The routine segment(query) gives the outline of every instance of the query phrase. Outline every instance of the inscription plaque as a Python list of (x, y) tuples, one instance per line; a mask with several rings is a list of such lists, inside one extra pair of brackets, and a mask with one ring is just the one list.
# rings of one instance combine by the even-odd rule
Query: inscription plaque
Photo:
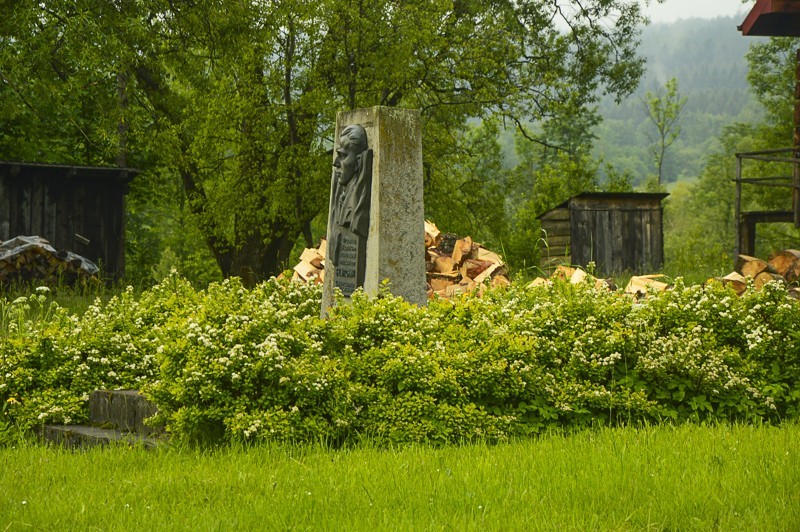
[(335, 269), (334, 286), (340, 289), (345, 296), (349, 297), (359, 286), (363, 286), (364, 270), (364, 261), (358, 260), (363, 256), (365, 259), (365, 245), (359, 249), (359, 237), (354, 233), (346, 229), (342, 229), (337, 236), (338, 242), (338, 257), (335, 263)]

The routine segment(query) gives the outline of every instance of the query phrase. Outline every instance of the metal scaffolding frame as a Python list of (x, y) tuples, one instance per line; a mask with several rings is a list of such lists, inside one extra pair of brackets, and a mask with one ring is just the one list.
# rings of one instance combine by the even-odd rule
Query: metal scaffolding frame
[[(800, 228), (800, 152), (797, 147), (790, 147), (751, 152), (736, 153), (737, 164), (736, 169), (735, 215), (736, 223), (736, 232), (735, 257), (740, 254), (751, 255), (755, 254), (756, 223), (793, 223), (795, 228)], [(742, 184), (759, 186), (789, 188), (792, 192), (792, 211), (767, 211), (741, 212)], [(769, 162), (787, 163), (792, 165), (792, 175), (747, 178), (743, 177), (743, 160), (751, 160)]]

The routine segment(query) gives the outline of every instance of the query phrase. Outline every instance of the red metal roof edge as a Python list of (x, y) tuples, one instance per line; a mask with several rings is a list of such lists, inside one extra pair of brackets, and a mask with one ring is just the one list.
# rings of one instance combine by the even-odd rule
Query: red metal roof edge
[(800, 0), (758, 0), (748, 14), (743, 23), (737, 27), (742, 32), (743, 36), (789, 36), (800, 37)]
[(757, 0), (757, 1), (742, 23), (737, 29), (745, 36), (749, 35), (758, 19), (763, 13), (772, 11), (772, 0)]

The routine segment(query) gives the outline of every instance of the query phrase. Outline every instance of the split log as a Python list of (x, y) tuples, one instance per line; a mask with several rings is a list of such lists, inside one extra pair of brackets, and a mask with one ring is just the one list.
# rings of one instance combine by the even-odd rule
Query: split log
[(530, 288), (552, 285), (553, 280), (560, 280), (567, 281), (571, 284), (577, 284), (588, 283), (594, 285), (595, 289), (609, 290), (611, 291), (616, 290), (616, 285), (613, 279), (599, 279), (593, 276), (581, 268), (574, 268), (562, 265), (558, 265), (549, 279), (538, 277), (526, 286)]
[(488, 268), (493, 264), (488, 261), (483, 261), (476, 259), (466, 259), (463, 263), (460, 269), (460, 272), (463, 278), (475, 279)]
[(495, 264), (502, 264), (503, 262), (502, 258), (497, 254), (486, 249), (482, 247), (479, 247), (476, 254), (476, 259), (489, 262)]
[(64, 283), (71, 284), (80, 281), (93, 280), (98, 281), (95, 276), (99, 271), (96, 265), (83, 257), (67, 251), (56, 251), (45, 238), (35, 236), (19, 236), (4, 242), (0, 243), (0, 285), (17, 281), (50, 284)]
[(586, 282), (593, 283), (596, 289), (615, 290), (616, 286), (613, 279), (599, 279), (589, 274), (580, 268), (574, 268), (574, 271), (569, 280), (571, 284), (578, 284)]
[(590, 278), (589, 274), (580, 268), (576, 268), (573, 273), (569, 280), (571, 284), (579, 284), (583, 282), (588, 278)]
[(468, 236), (456, 241), (453, 249), (452, 256), (453, 260), (460, 266), (466, 259), (472, 258), (473, 244), (472, 238)]
[(552, 279), (557, 279), (568, 280), (572, 278), (576, 270), (577, 269), (562, 265), (557, 265), (555, 270), (551, 276)]
[(311, 266), (317, 269), (322, 269), (324, 266), (324, 256), (320, 254), (318, 250), (310, 248), (306, 248), (300, 257), (300, 260), (307, 263)]
[(541, 277), (537, 277), (526, 286), (529, 288), (534, 288), (540, 286), (547, 286), (552, 284), (552, 281), (549, 280)]
[(323, 281), (322, 274), (322, 270), (315, 267), (309, 263), (301, 260), (293, 269), (305, 282), (313, 282), (320, 283)]
[(730, 286), (736, 293), (737, 295), (741, 295), (745, 292), (747, 284), (746, 278), (738, 272), (733, 272), (719, 279), (722, 284), (726, 286)]
[(442, 273), (434, 273), (429, 276), (429, 282), (434, 292), (444, 291), (449, 286), (456, 284), (460, 281), (460, 273), (454, 273), (448, 274)]
[(441, 241), (441, 233), (438, 229), (435, 224), (425, 219), (424, 225), (425, 233), (425, 247), (429, 248), (438, 246)]
[(767, 271), (763, 271), (757, 275), (754, 279), (754, 285), (756, 290), (760, 290), (764, 285), (771, 281), (779, 281), (785, 284), (785, 279), (781, 276)]
[(474, 290), (477, 285), (473, 281), (469, 280), (468, 281), (450, 285), (444, 289), (444, 293), (445, 297), (451, 298), (468, 293)]
[(494, 288), (504, 286), (508, 286), (511, 284), (509, 279), (503, 275), (497, 275), (492, 278), (491, 285)]
[(800, 258), (800, 251), (792, 249), (787, 249), (774, 254), (769, 260), (768, 263), (774, 272), (780, 276), (787, 277), (787, 272), (793, 271)]
[(740, 254), (737, 258), (735, 270), (746, 277), (750, 277), (754, 279), (761, 273), (767, 271), (771, 271), (770, 265), (765, 261), (755, 257)]
[(502, 263), (497, 263), (490, 266), (474, 278), (475, 283), (480, 284), (484, 283), (487, 279), (491, 279), (492, 275), (496, 272), (501, 273), (503, 272), (497, 272), (503, 268)]
[(607, 279), (598, 279), (596, 284), (596, 288), (600, 289), (601, 288), (613, 292), (617, 290), (617, 286), (615, 281), (612, 277)]
[(456, 272), (457, 268), (456, 261), (452, 257), (446, 256), (438, 256), (433, 259), (433, 271), (439, 273), (443, 273), (447, 274), (451, 273)]
[(656, 274), (652, 275), (635, 276), (631, 278), (625, 289), (625, 293), (631, 294), (638, 297), (646, 295), (649, 289), (654, 289), (657, 291), (664, 291), (669, 287), (668, 283), (658, 280), (666, 277), (660, 274)]
[(795, 283), (800, 281), (800, 260), (798, 260), (791, 269), (790, 269), (785, 273), (784, 277), (788, 283)]

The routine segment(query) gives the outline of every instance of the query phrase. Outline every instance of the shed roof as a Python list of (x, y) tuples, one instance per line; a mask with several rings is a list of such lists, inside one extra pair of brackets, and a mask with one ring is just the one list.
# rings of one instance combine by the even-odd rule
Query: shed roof
[(800, 0), (758, 0), (742, 23), (738, 28), (744, 36), (800, 36)]
[(0, 174), (15, 175), (22, 173), (23, 170), (33, 171), (53, 177), (72, 178), (76, 177), (92, 179), (111, 180), (115, 181), (130, 182), (141, 170), (130, 168), (81, 166), (35, 163), (0, 161)]
[(568, 208), (573, 201), (580, 200), (606, 200), (610, 202), (614, 201), (625, 200), (639, 201), (654, 200), (660, 201), (670, 195), (667, 193), (650, 193), (628, 192), (583, 192), (570, 198), (557, 206), (537, 216), (537, 220), (545, 217), (550, 213), (556, 210)]

